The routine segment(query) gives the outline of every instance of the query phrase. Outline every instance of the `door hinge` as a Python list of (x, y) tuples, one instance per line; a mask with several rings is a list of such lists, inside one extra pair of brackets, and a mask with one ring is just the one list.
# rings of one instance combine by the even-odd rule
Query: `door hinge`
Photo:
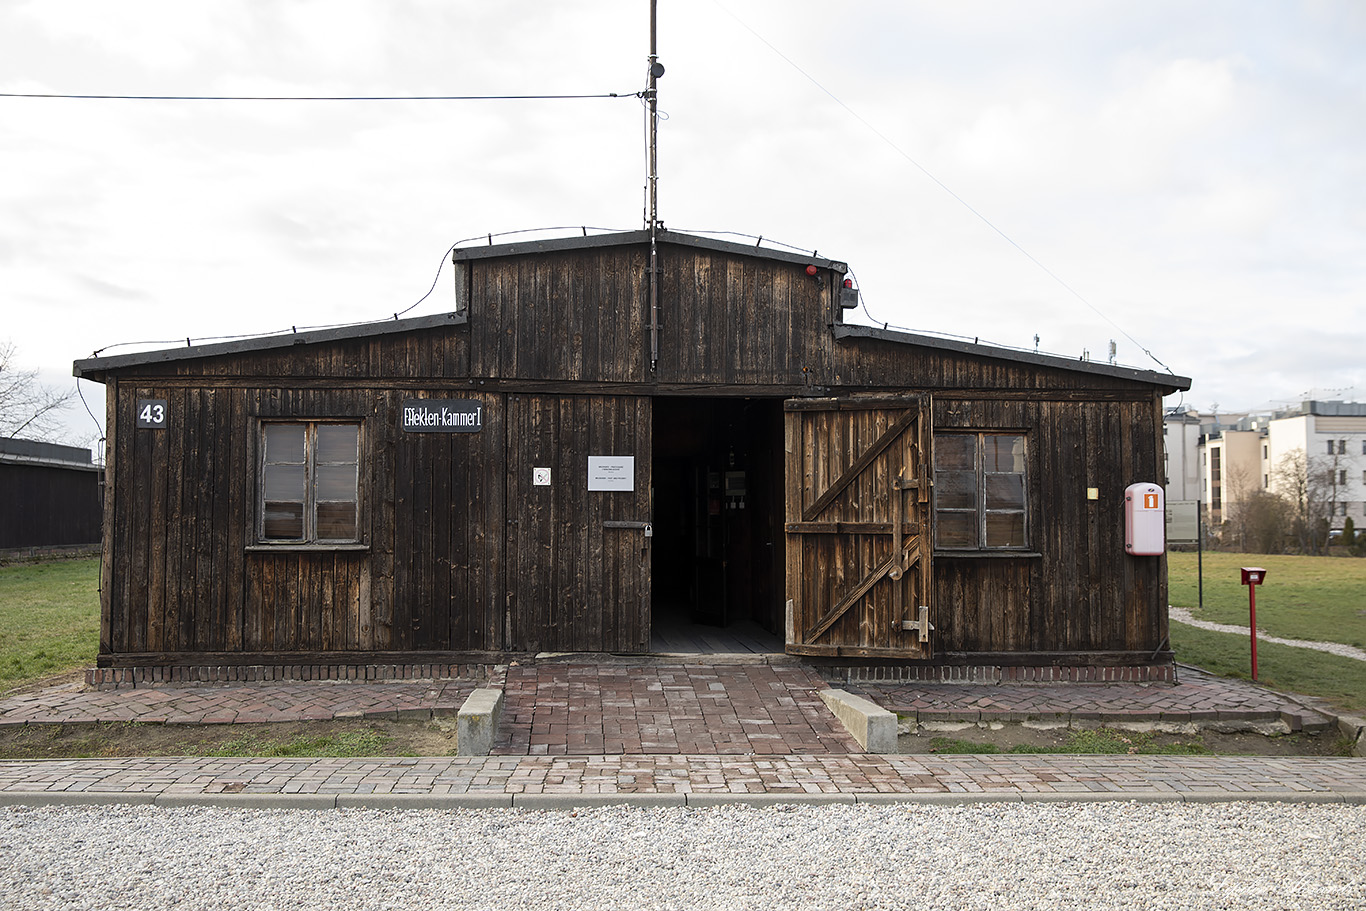
[(929, 632), (936, 628), (929, 622), (929, 607), (923, 605), (918, 608), (918, 620), (903, 619), (900, 624), (903, 631), (919, 632), (919, 642), (929, 642)]

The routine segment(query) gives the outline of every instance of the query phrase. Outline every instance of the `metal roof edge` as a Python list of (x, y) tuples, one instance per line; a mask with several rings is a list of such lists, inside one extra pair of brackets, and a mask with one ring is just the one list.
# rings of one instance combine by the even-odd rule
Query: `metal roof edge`
[(32, 457), (0, 452), (0, 464), (7, 464), (61, 469), (78, 471), (99, 472), (104, 471), (104, 466), (91, 462), (82, 462), (36, 457)]
[(457, 311), (424, 316), (353, 324), (333, 328), (306, 330), (299, 332), (280, 333), (225, 342), (83, 359), (73, 362), (73, 376), (99, 381), (106, 371), (129, 367), (186, 360), (320, 343), (401, 333), (436, 327), (463, 325), (467, 323), (466, 315)]
[[(472, 247), (458, 247), (451, 253), (454, 262), (555, 252), (645, 244), (649, 243), (650, 235), (647, 230), (631, 231)], [(813, 264), (842, 273), (847, 272), (847, 266), (844, 262), (798, 252), (786, 251), (764, 246), (744, 244), (662, 229), (657, 234), (657, 243), (696, 248), (740, 255), (752, 256), (799, 265)]]
[(1056, 355), (1042, 354), (894, 330), (858, 325), (841, 324), (834, 327), (835, 339), (866, 338), (949, 351), (1072, 371), (1114, 377), (1184, 391), (1191, 389), (1191, 379), (1173, 374), (1072, 359)]

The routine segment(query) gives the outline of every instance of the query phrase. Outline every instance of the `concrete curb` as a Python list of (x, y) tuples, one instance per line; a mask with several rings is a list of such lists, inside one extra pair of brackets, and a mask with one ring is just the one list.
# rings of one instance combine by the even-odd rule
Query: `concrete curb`
[(1336, 720), (1337, 727), (1341, 735), (1352, 743), (1352, 755), (1366, 758), (1366, 736), (1362, 736), (1366, 731), (1366, 720), (1360, 717), (1348, 715), (1339, 715)]
[(958, 792), (849, 792), (810, 794), (751, 793), (524, 794), (503, 793), (330, 795), (326, 794), (152, 794), (141, 792), (0, 792), (0, 807), (150, 805), (163, 808), (204, 807), (235, 809), (291, 809), (300, 810), (367, 809), (384, 810), (519, 809), (529, 811), (561, 811), (613, 806), (640, 808), (746, 806), (756, 808), (790, 806), (919, 804), (929, 806), (958, 806), (1009, 803), (1177, 803), (1198, 804), (1260, 802), (1366, 805), (1366, 791), (1330, 792), (1271, 791), (1239, 793), (1220, 791), (1181, 791), (1135, 790), (1129, 791), (1043, 792), (1014, 791)]
[(156, 806), (166, 808), (204, 806), (224, 808), (263, 809), (295, 809), (314, 810), (333, 809), (336, 805), (336, 795), (325, 794), (247, 793), (223, 794), (163, 794), (157, 796), (153, 802)]
[(484, 687), (473, 691), (458, 711), (456, 738), (458, 756), (486, 756), (490, 754), (502, 715), (505, 691), (501, 688)]
[(819, 692), (820, 698), (866, 752), (885, 754), (897, 752), (897, 716), (868, 699), (840, 689), (824, 689)]
[(636, 807), (664, 807), (671, 806), (682, 807), (687, 805), (687, 794), (676, 793), (612, 794), (565, 794), (547, 793), (511, 795), (513, 808), (529, 810), (570, 810), (609, 806), (629, 805)]
[(22, 792), (0, 791), (0, 807), (17, 806), (42, 807), (53, 806), (152, 805), (158, 795), (151, 793), (128, 792), (38, 791)]
[(335, 805), (337, 809), (374, 809), (397, 810), (432, 809), (509, 809), (513, 807), (513, 794), (492, 793), (435, 794), (407, 794), (385, 793), (349, 795), (337, 795)]

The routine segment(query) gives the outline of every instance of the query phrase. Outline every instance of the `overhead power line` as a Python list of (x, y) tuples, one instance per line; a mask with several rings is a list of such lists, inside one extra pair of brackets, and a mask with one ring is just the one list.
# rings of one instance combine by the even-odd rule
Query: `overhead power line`
[[(802, 76), (830, 98), (883, 142), (1000, 237), (1056, 283), (1113, 327), (1168, 373), (1173, 371), (1123, 327), (1032, 254), (985, 215), (936, 176), (876, 126), (865, 118), (747, 23), (728, 9), (718, 0), (714, 0), (717, 6)], [(872, 318), (865, 304), (864, 311)]]
[(173, 101), (278, 101), (301, 102), (324, 101), (501, 101), (602, 99), (643, 97), (644, 90), (625, 93), (501, 95), (434, 95), (346, 96), (268, 96), (204, 95), (133, 95), (109, 94), (17, 93), (0, 93), (0, 98), (76, 100)]

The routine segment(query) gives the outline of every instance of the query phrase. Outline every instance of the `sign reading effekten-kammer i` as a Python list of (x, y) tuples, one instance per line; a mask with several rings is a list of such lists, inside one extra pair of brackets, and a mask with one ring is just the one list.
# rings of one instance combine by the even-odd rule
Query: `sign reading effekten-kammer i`
[(422, 432), (478, 432), (482, 429), (483, 403), (477, 401), (460, 399), (450, 400), (420, 399), (404, 401), (402, 415), (402, 427), (405, 431)]

